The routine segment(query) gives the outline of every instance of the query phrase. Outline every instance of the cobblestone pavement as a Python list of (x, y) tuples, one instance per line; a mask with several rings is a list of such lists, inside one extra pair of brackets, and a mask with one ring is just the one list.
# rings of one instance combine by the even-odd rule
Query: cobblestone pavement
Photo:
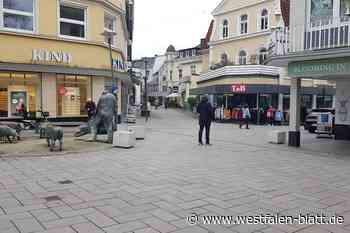
[[(253, 126), (251, 130), (240, 130), (234, 125), (213, 124), (213, 147), (200, 147), (196, 144), (197, 124), (196, 120), (187, 115), (173, 110), (154, 112), (148, 126), (147, 141), (139, 141), (136, 148), (130, 150), (114, 149), (102, 152), (94, 152), (64, 156), (33, 158), (3, 158), (0, 162), (0, 233), (104, 233), (132, 232), (139, 233), (164, 232), (185, 233), (200, 233), (208, 232), (223, 233), (230, 232), (243, 233), (248, 232), (271, 233), (295, 232), (306, 233), (310, 232), (321, 233), (332, 232), (337, 233), (350, 232), (350, 161), (345, 154), (334, 156), (283, 147), (266, 144), (266, 129)], [(244, 215), (273, 214), (297, 216), (299, 212), (316, 214), (327, 213), (331, 215), (337, 213), (345, 218), (345, 224), (336, 226), (332, 225), (206, 225), (201, 222), (194, 226), (189, 225), (186, 219), (193, 213), (200, 215)]]

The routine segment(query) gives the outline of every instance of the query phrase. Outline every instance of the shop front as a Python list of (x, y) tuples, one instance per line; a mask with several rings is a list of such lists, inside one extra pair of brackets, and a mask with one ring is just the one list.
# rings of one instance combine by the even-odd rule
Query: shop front
[[(350, 78), (350, 57), (337, 58), (327, 59), (312, 59), (305, 61), (293, 61), (288, 64), (288, 71), (290, 76), (297, 82), (300, 78), (305, 77), (310, 77), (318, 79), (324, 79), (336, 84), (336, 91), (334, 103), (335, 107), (335, 125), (334, 127), (335, 139), (340, 140), (350, 140), (350, 114), (348, 114), (350, 111)], [(299, 105), (297, 96), (296, 95), (297, 105)], [(298, 86), (293, 87), (298, 91)]]
[[(290, 88), (290, 86), (282, 85), (260, 84), (226, 84), (222, 85), (213, 85), (191, 89), (191, 95), (209, 95), (212, 103), (218, 110), (216, 114), (216, 119), (222, 121), (238, 121), (238, 111), (243, 106), (247, 106), (251, 109), (252, 115), (252, 121), (259, 124), (266, 124), (266, 111), (271, 106), (276, 110), (281, 110), (284, 114), (285, 121), (289, 120)], [(305, 109), (305, 114), (310, 109), (315, 108), (313, 105), (331, 108), (333, 103), (333, 96), (335, 92), (334, 88), (328, 87), (302, 87), (302, 105)], [(328, 101), (323, 102), (323, 97)], [(315, 103), (315, 98), (320, 101)]]
[(19, 37), (14, 37), (10, 44), (20, 43), (15, 46), (8, 46), (0, 45), (0, 93), (0, 120), (29, 118), (31, 119), (42, 116), (41, 113), (46, 112), (52, 120), (63, 121), (79, 121), (87, 117), (85, 106), (88, 99), (91, 99), (97, 103), (103, 91), (105, 90), (118, 93), (119, 107), (118, 112), (121, 114), (126, 108), (128, 95), (125, 89), (131, 84), (128, 78), (127, 68), (121, 53), (116, 50), (112, 52), (114, 72), (113, 73), (114, 81), (112, 78), (111, 65), (109, 51), (106, 46), (100, 45), (85, 44), (74, 42), (47, 40)]

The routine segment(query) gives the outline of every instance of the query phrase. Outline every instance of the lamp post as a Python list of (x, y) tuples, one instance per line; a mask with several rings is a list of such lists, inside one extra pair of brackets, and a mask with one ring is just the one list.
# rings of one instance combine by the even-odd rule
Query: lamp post
[(117, 88), (117, 81), (114, 75), (114, 69), (112, 51), (112, 40), (116, 34), (115, 32), (109, 31), (104, 31), (101, 35), (108, 39), (109, 52), (111, 67), (112, 88), (112, 91), (115, 96), (117, 101), (116, 106), (116, 117), (115, 122), (116, 120), (116, 124), (115, 126), (117, 131), (118, 125), (118, 98), (117, 89), (115, 90), (113, 90), (113, 86), (115, 88)]
[(147, 85), (148, 77), (147, 69), (148, 67), (148, 58), (146, 57), (143, 58), (144, 62), (145, 73), (144, 78), (144, 95), (143, 110), (143, 114), (146, 118), (146, 123), (148, 120), (149, 111), (148, 108), (148, 83)]

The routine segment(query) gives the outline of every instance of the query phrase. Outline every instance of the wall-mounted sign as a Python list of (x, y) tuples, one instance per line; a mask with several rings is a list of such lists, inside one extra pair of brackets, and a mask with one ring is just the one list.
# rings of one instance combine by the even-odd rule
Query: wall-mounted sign
[(232, 85), (232, 92), (237, 93), (245, 93), (246, 91), (246, 87), (245, 85), (237, 84), (236, 85)]
[(350, 71), (350, 63), (349, 59), (345, 58), (346, 59), (337, 59), (325, 60), (311, 61), (293, 62), (288, 65), (288, 75), (291, 77), (301, 77), (299, 78), (308, 77), (322, 76), (335, 75), (348, 75)]
[(113, 59), (112, 62), (113, 62), (113, 66), (114, 70), (121, 72), (127, 72), (128, 67), (126, 63), (122, 61), (117, 59)]
[(45, 63), (64, 64), (68, 64), (72, 63), (72, 55), (68, 53), (62, 52), (51, 51), (34, 49), (32, 52), (32, 61), (34, 62)]

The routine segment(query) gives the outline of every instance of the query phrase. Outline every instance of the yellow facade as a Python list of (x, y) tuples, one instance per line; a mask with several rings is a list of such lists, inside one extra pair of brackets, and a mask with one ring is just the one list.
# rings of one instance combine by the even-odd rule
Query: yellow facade
[[(6, 117), (6, 111), (9, 117), (13, 117), (13, 108), (10, 101), (17, 92), (24, 96), (27, 111), (34, 112), (39, 110), (48, 111), (52, 117), (58, 117), (62, 111), (59, 107), (61, 103), (59, 97), (60, 86), (67, 85), (58, 83), (61, 77), (65, 80), (74, 77), (76, 84), (68, 82), (68, 90), (72, 91), (74, 85), (85, 85), (75, 92), (86, 100), (91, 97), (96, 103), (107, 85), (106, 81), (110, 75), (111, 64), (109, 47), (102, 34), (105, 30), (105, 15), (111, 16), (113, 23), (112, 30), (118, 34), (113, 38), (112, 57), (119, 65), (115, 70), (114, 75), (118, 80), (119, 113), (122, 109), (121, 80), (127, 76), (126, 68), (127, 48), (129, 44), (125, 18), (126, 0), (72, 0), (67, 1), (49, 0), (33, 0), (33, 30), (26, 31), (21, 29), (10, 28), (3, 23), (0, 28), (0, 117)], [(84, 10), (84, 38), (64, 36), (60, 34), (60, 3), (70, 7)], [(27, 86), (25, 81), (13, 82), (13, 77), (20, 76), (20, 80), (26, 80), (33, 73), (38, 79), (35, 85)], [(84, 80), (84, 84), (79, 84), (79, 79)], [(6, 99), (9, 103), (7, 107), (4, 103)], [(81, 113), (72, 116), (81, 116), (85, 114)], [(82, 99), (79, 107), (83, 108)], [(32, 99), (35, 94), (35, 103)], [(6, 11), (6, 9), (0, 9), (0, 11)]]

